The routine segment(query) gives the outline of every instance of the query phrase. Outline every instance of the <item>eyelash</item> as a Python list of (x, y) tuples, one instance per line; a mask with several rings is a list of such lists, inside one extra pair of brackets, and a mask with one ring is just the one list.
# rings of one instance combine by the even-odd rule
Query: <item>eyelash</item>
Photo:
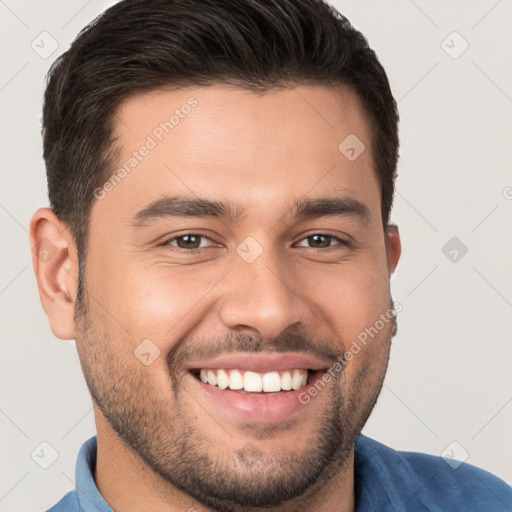
[[(175, 246), (170, 243), (174, 241), (188, 236), (199, 237), (203, 239), (213, 241), (205, 235), (200, 234), (190, 232), (192, 233), (187, 233), (177, 236), (171, 238), (163, 242), (162, 246), (171, 246), (177, 251), (186, 253), (191, 254), (196, 254), (202, 252), (202, 250), (208, 247), (200, 247), (188, 249)], [(310, 247), (312, 249), (324, 250), (333, 248), (337, 245), (349, 247), (350, 243), (349, 242), (333, 235), (331, 235), (319, 232), (317, 232), (306, 236), (299, 241), (301, 242), (310, 238), (318, 235), (324, 237), (329, 238), (338, 242), (338, 244), (330, 245), (327, 247), (318, 248)]]

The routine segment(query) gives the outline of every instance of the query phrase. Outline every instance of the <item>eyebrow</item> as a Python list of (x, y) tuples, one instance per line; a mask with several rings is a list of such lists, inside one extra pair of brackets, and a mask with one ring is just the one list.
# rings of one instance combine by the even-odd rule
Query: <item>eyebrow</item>
[(366, 223), (371, 220), (371, 213), (368, 207), (360, 201), (350, 197), (344, 197), (340, 198), (321, 198), (300, 200), (294, 204), (294, 217), (298, 219), (305, 219), (329, 216), (350, 217), (355, 218)]
[[(136, 213), (130, 224), (135, 227), (142, 227), (155, 220), (171, 217), (212, 217), (234, 223), (246, 218), (245, 210), (230, 201), (219, 201), (179, 196), (165, 196), (152, 202)], [(294, 203), (291, 210), (294, 218), (299, 219), (307, 219), (331, 216), (350, 218), (355, 218), (366, 223), (370, 221), (371, 215), (369, 208), (363, 203), (351, 197), (336, 198), (326, 197), (325, 198), (301, 199)]]

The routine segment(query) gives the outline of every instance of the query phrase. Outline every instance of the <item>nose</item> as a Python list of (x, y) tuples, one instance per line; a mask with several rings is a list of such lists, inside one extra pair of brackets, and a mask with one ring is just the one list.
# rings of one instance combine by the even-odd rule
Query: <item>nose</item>
[(266, 250), (255, 262), (249, 263), (239, 260), (229, 275), (229, 280), (226, 284), (225, 292), (220, 308), (220, 319), (226, 327), (236, 330), (250, 330), (255, 332), (265, 339), (272, 339), (276, 337), (283, 331), (292, 327), (304, 327), (309, 323), (311, 316), (311, 311), (295, 286), (292, 273), (285, 263), (272, 256), (270, 251)]

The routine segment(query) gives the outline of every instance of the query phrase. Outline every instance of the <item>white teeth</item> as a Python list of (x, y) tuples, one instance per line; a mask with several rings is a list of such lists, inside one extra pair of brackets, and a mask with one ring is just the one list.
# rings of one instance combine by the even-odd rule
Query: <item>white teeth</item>
[(304, 377), (304, 373), (299, 370), (294, 370), (292, 378), (292, 387), (295, 391), (299, 389), (305, 385), (307, 380), (307, 373)]
[(207, 372), (208, 383), (215, 386), (217, 383), (216, 372), (209, 370)]
[(230, 370), (229, 375), (229, 388), (232, 390), (239, 390), (243, 388), (244, 386), (244, 379), (240, 371), (236, 370)]
[(219, 370), (217, 373), (217, 384), (220, 389), (225, 389), (228, 387), (229, 383), (229, 378), (227, 373), (223, 370)]
[(265, 373), (259, 373), (234, 369), (227, 370), (221, 369), (202, 369), (199, 373), (199, 377), (202, 382), (218, 387), (223, 390), (228, 388), (232, 390), (243, 390), (247, 392), (274, 392), (296, 390), (300, 389), (307, 384), (308, 371), (304, 369), (298, 369), (286, 371), (273, 371)]
[(263, 391), (268, 392), (277, 392), (281, 390), (281, 379), (278, 372), (271, 372), (265, 374), (263, 378)]
[(284, 372), (281, 378), (281, 388), (284, 390), (291, 390), (292, 388), (292, 378), (290, 372)]
[(262, 392), (262, 379), (259, 374), (254, 372), (246, 371), (244, 375), (244, 390), (251, 392)]

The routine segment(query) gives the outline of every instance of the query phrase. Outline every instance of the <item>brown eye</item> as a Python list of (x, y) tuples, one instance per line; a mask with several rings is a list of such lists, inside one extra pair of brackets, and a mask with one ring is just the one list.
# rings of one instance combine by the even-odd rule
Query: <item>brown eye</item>
[[(303, 239), (298, 245), (304, 247), (316, 248), (320, 249), (327, 248), (337, 245), (347, 245), (345, 241), (336, 237), (329, 235), (317, 233), (309, 236)], [(309, 245), (302, 245), (304, 241)]]
[(318, 235), (313, 235), (309, 237), (308, 236), (308, 241), (311, 247), (318, 248), (330, 247), (331, 243), (333, 237), (329, 236), (321, 235), (316, 234)]
[(206, 245), (202, 242), (210, 240), (203, 235), (193, 234), (186, 234), (180, 236), (174, 237), (166, 241), (164, 245), (170, 245), (176, 247), (180, 249), (189, 250), (193, 250), (205, 247)]

